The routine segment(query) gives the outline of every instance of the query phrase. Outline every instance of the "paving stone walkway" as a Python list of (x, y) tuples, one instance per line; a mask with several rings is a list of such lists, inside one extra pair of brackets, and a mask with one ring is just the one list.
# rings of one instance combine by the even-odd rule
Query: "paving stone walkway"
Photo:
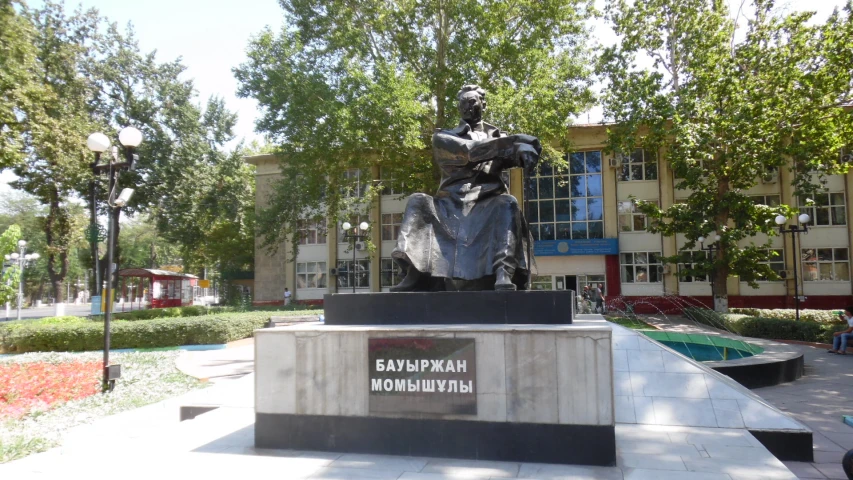
[(516, 478), (547, 480), (744, 480), (767, 479), (793, 480), (795, 476), (746, 431), (729, 429), (632, 425), (617, 425), (617, 467), (603, 467), (525, 463), (283, 450), (254, 449), (254, 411), (245, 401), (251, 394), (254, 378), (249, 375), (242, 379), (220, 382), (205, 393), (205, 401), (217, 401), (214, 393), (228, 391), (224, 406), (186, 422), (177, 422), (177, 413), (172, 409), (183, 400), (177, 399), (107, 418), (75, 430), (62, 447), (0, 466), (0, 478), (66, 478), (77, 473), (90, 475), (97, 470), (126, 479), (177, 478), (234, 479), (249, 475), (254, 479), (311, 479), (438, 480), (465, 479), (476, 480)]
[[(789, 345), (805, 354), (805, 375), (797, 381), (771, 387), (759, 388), (752, 391), (813, 430), (815, 463), (793, 462), (784, 462), (800, 478), (847, 480), (840, 464), (844, 453), (853, 447), (853, 428), (843, 423), (841, 415), (853, 415), (853, 355), (844, 356), (828, 354), (824, 349), (803, 345)], [(703, 331), (712, 333), (716, 330), (682, 317), (673, 316), (664, 318), (655, 317), (643, 318), (649, 323), (666, 330), (689, 332)]]

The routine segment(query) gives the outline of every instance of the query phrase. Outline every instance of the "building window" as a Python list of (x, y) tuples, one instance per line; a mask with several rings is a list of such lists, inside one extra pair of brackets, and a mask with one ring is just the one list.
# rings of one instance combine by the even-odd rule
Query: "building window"
[(357, 288), (369, 288), (369, 259), (364, 259), (360, 260), (356, 260), (354, 269), (352, 260), (338, 260), (338, 287), (343, 288), (352, 288), (354, 282)]
[(397, 263), (390, 258), (382, 258), (380, 265), (380, 275), (381, 287), (390, 287), (398, 285), (403, 279), (405, 275)]
[(624, 252), (620, 254), (622, 278), (622, 283), (661, 283), (663, 266), (660, 257), (660, 252)]
[(357, 169), (351, 169), (344, 172), (344, 176), (341, 186), (341, 195), (346, 198), (363, 198), (369, 185), (370, 179), (368, 175), (362, 175), (361, 171)]
[(707, 166), (703, 160), (695, 160), (691, 159), (686, 161), (686, 165), (685, 165), (680, 168), (673, 164), (671, 164), (673, 174), (675, 179), (682, 180), (686, 178), (685, 173), (697, 168), (703, 172), (709, 172)]
[(382, 240), (385, 241), (393, 241), (397, 240), (400, 231), (400, 227), (402, 220), (402, 213), (393, 213), (389, 214), (381, 214)]
[(750, 197), (755, 205), (764, 205), (770, 207), (776, 207), (781, 205), (780, 195), (751, 195)]
[(537, 176), (530, 179), (526, 193), (528, 200), (527, 218), (530, 224), (531, 232), (535, 240), (590, 239), (604, 238), (602, 184), (602, 157), (600, 151), (574, 152), (569, 156), (569, 174), (555, 173), (550, 165), (541, 164)]
[(550, 275), (533, 275), (531, 278), (531, 283), (530, 290), (539, 290), (548, 291), (553, 290), (553, 277)]
[(810, 249), (802, 249), (802, 266), (804, 281), (850, 281), (850, 276), (848, 250), (847, 248), (815, 248)]
[(621, 201), (618, 205), (620, 231), (625, 232), (643, 232), (648, 230), (650, 222), (649, 218), (639, 210), (638, 205), (632, 201)]
[(303, 262), (296, 264), (296, 283), (297, 289), (316, 288), (327, 288), (326, 271), (326, 262)]
[(811, 218), (811, 224), (815, 226), (829, 226), (846, 225), (846, 209), (845, 196), (843, 192), (831, 193), (818, 194), (813, 197), (814, 205), (806, 205), (806, 200), (801, 198), (799, 208), (801, 213), (807, 213)]
[(621, 181), (653, 180), (657, 180), (658, 175), (657, 160), (656, 155), (652, 151), (641, 149), (635, 149), (630, 155), (622, 157), (622, 170), (620, 178)]
[(381, 195), (402, 195), (404, 192), (404, 183), (394, 178), (394, 176), (387, 173), (383, 168), (380, 172), (381, 182)]
[(302, 245), (326, 244), (326, 233), (325, 220), (313, 221), (303, 220), (299, 222), (299, 244)]
[[(781, 272), (785, 269), (784, 250), (780, 249), (768, 249), (767, 252), (768, 256), (768, 260), (764, 262), (758, 262), (761, 264), (768, 265), (776, 274), (781, 276)], [(758, 281), (775, 281), (763, 277), (758, 279)]]
[(700, 264), (708, 259), (708, 252), (704, 251), (686, 250), (680, 251), (680, 258), (677, 266), (679, 274), (679, 282), (685, 283), (700, 282), (708, 282), (708, 277), (705, 275), (689, 274), (692, 270), (697, 268)]

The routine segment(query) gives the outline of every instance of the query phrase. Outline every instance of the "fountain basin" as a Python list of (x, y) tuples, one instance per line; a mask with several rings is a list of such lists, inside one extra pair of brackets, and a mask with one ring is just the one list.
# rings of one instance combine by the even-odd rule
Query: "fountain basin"
[(640, 330), (639, 333), (687, 357), (701, 362), (708, 367), (730, 377), (742, 385), (750, 389), (776, 385), (797, 380), (804, 374), (804, 355), (796, 346), (784, 344), (763, 339), (746, 339), (728, 334), (700, 334), (650, 330)]
[(762, 347), (743, 341), (719, 336), (700, 334), (692, 334), (651, 330), (645, 330), (641, 333), (696, 361), (711, 362), (734, 360), (751, 357), (765, 351)]

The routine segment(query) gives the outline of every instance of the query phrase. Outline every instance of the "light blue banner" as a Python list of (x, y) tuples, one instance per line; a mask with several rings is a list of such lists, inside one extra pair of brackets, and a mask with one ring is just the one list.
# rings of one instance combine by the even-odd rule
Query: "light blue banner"
[(618, 243), (618, 239), (612, 238), (607, 238), (603, 239), (552, 240), (538, 241), (534, 241), (534, 256), (557, 256), (580, 255), (615, 255), (619, 253)]

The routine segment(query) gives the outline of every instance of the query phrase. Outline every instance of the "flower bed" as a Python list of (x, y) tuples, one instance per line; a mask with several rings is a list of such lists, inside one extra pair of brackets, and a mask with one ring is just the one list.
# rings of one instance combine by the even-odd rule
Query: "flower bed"
[[(64, 434), (72, 427), (95, 421), (103, 417), (177, 396), (206, 384), (177, 370), (175, 360), (181, 353), (176, 351), (117, 353), (111, 356), (114, 363), (122, 364), (122, 374), (114, 391), (108, 394), (97, 394), (57, 403), (46, 411), (36, 409), (16, 418), (0, 419), (0, 464), (48, 449), (61, 443)], [(73, 363), (99, 365), (95, 380), (96, 386), (100, 376), (101, 352), (85, 353), (30, 353), (0, 358), (0, 368), (14, 369), (19, 365), (30, 366), (40, 364), (64, 365)]]
[(0, 364), (0, 421), (19, 418), (34, 412), (43, 412), (58, 404), (87, 397), (98, 392), (102, 363), (95, 361), (87, 362), (48, 363), (44, 362)]

